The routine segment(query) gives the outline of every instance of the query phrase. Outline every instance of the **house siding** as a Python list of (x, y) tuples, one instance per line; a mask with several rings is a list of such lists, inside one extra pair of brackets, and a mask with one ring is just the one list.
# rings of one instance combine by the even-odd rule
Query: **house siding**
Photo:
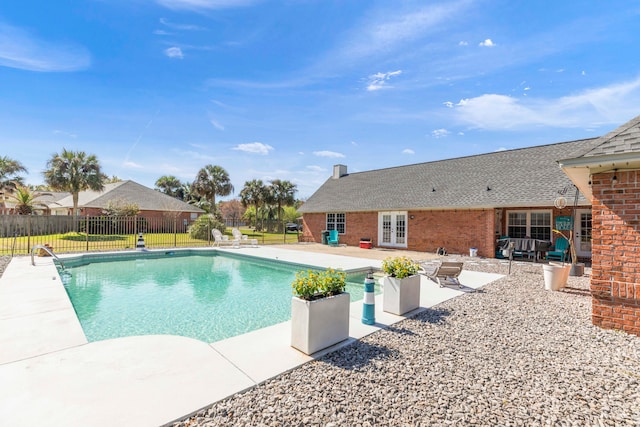
[(640, 171), (635, 171), (616, 171), (617, 183), (613, 183), (612, 179), (614, 172), (597, 174), (592, 177), (592, 185), (593, 199), (592, 203), (593, 225), (591, 290), (592, 296), (592, 323), (603, 328), (621, 330), (640, 336), (640, 260), (638, 256), (640, 252)]

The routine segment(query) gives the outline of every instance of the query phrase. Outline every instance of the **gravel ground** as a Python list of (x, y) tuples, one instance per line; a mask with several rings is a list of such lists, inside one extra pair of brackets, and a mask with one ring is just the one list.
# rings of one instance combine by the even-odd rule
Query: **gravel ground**
[[(466, 294), (432, 308), (315, 361), (217, 403), (180, 422), (174, 426), (349, 426), (477, 425), (528, 426), (545, 425), (640, 426), (640, 337), (594, 327), (590, 320), (591, 299), (588, 291), (589, 277), (570, 277), (568, 287), (558, 292), (544, 291), (542, 269), (539, 264), (521, 263), (513, 266), (511, 275), (487, 286), (481, 291)], [(486, 262), (466, 258), (465, 269), (507, 273), (507, 266), (496, 261)]]
[(9, 263), (11, 259), (11, 257), (9, 256), (0, 256), (0, 277), (1, 277), (6, 267)]

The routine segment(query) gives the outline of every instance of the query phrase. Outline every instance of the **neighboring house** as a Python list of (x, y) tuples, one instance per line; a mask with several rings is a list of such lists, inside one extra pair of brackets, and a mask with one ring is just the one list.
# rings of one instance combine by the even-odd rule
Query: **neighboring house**
[[(99, 192), (91, 190), (80, 192), (78, 204), (80, 215), (87, 216), (102, 215), (107, 207), (111, 204), (136, 204), (140, 211), (139, 216), (149, 219), (158, 218), (176, 220), (181, 224), (187, 225), (206, 211), (155, 190), (149, 188), (130, 180), (112, 183), (106, 184), (103, 191)], [(68, 196), (49, 205), (53, 215), (71, 215), (73, 208), (72, 195)]]
[[(335, 165), (333, 174), (305, 203), (299, 210), (303, 215), (305, 239), (321, 242), (323, 230), (338, 229), (340, 243), (358, 246), (360, 238), (370, 238), (374, 246), (432, 252), (443, 246), (449, 253), (469, 253), (469, 248), (477, 248), (478, 256), (495, 257), (496, 239), (501, 236), (524, 237), (550, 241), (555, 239), (554, 231), (556, 218), (572, 215), (577, 189), (557, 164), (558, 159), (569, 158), (591, 149), (598, 143), (598, 138), (588, 139), (533, 147), (348, 174), (346, 165)], [(575, 205), (576, 218), (574, 235), (579, 258), (591, 257), (591, 203), (580, 194)], [(556, 201), (563, 196), (566, 206)]]
[(564, 171), (592, 204), (593, 215), (591, 291), (592, 297), (592, 323), (603, 328), (618, 329), (640, 336), (640, 115), (608, 134), (597, 139), (592, 147), (575, 156), (563, 156), (559, 163)]

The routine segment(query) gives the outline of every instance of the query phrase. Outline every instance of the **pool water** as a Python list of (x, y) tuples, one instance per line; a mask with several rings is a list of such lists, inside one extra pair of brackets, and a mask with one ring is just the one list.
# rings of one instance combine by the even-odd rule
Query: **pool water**
[[(218, 254), (204, 255), (145, 257), (104, 261), (81, 265), (66, 262), (61, 277), (87, 338), (90, 342), (119, 337), (153, 334), (169, 334), (190, 337), (210, 343), (289, 320), (291, 315), (291, 283), (301, 267), (285, 263), (237, 256)], [(348, 275), (347, 289), (353, 301), (362, 300), (365, 273)]]

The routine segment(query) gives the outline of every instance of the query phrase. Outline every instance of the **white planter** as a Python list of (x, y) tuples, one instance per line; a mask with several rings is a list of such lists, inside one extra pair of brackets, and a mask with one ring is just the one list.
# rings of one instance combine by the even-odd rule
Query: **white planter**
[(551, 290), (555, 291), (565, 286), (566, 286), (571, 266), (570, 264), (552, 263), (547, 264), (543, 264), (543, 270), (545, 286), (545, 290)]
[(383, 277), (383, 311), (398, 315), (401, 315), (420, 307), (420, 275), (415, 275), (403, 279), (387, 276)]
[(347, 292), (338, 295), (312, 301), (303, 300), (296, 297), (292, 297), (291, 340), (291, 346), (307, 354), (311, 354), (345, 340), (349, 338), (349, 318), (350, 296)]

